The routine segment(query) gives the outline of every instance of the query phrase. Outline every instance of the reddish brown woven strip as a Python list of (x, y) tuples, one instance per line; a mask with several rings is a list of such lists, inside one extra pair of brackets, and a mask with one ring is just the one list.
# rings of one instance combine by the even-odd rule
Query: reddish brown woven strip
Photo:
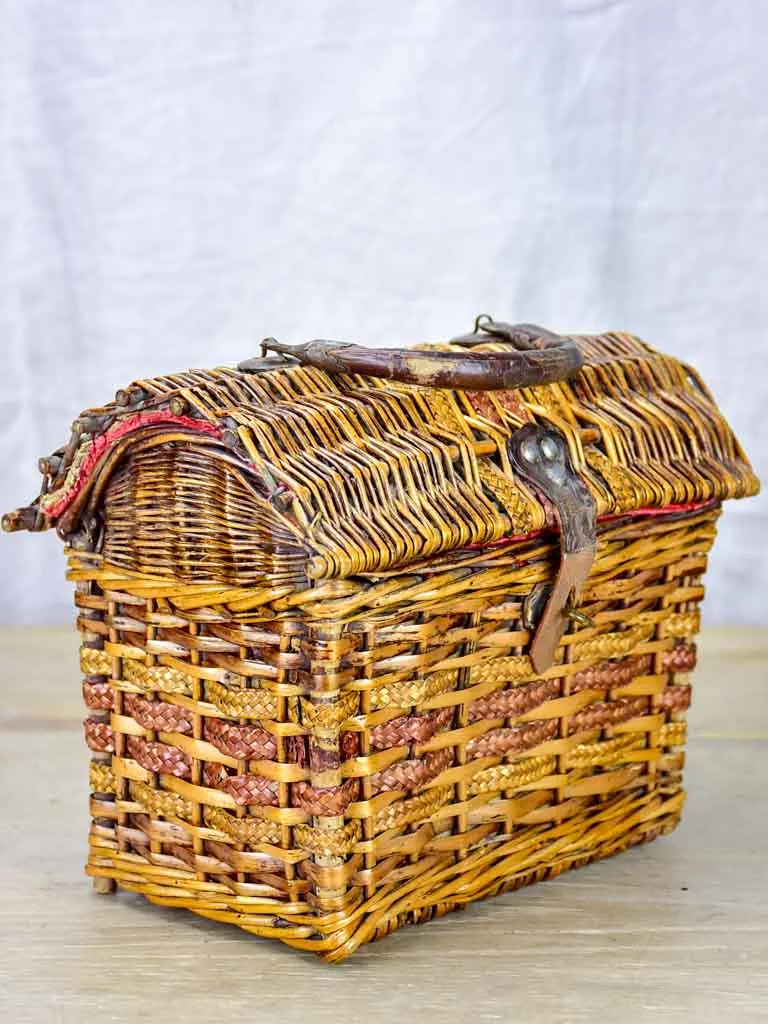
[(695, 668), (697, 660), (697, 652), (695, 644), (679, 644), (671, 650), (664, 653), (662, 657), (662, 664), (665, 671), (680, 672), (686, 672), (691, 671)]
[(667, 687), (663, 692), (661, 698), (661, 708), (667, 711), (681, 711), (685, 710), (690, 706), (691, 698), (691, 687), (682, 685)]
[(638, 676), (649, 673), (652, 668), (652, 659), (650, 655), (641, 655), (622, 659), (621, 661), (609, 660), (576, 673), (570, 678), (569, 693), (576, 693), (586, 689), (606, 690), (610, 688), (626, 685)]
[(90, 719), (86, 719), (84, 723), (85, 739), (88, 747), (94, 752), (109, 753), (114, 753), (114, 737), (112, 728), (105, 722), (101, 722)]
[(359, 780), (351, 779), (337, 787), (330, 787), (326, 789), (316, 789), (306, 782), (295, 783), (292, 788), (293, 792), (293, 804), (315, 816), (338, 816), (344, 813), (348, 806), (359, 797)]
[(647, 713), (649, 706), (649, 697), (637, 697), (608, 702), (599, 702), (584, 709), (571, 716), (569, 720), (569, 732), (574, 733), (582, 730), (602, 728), (607, 725), (615, 725), (642, 714)]
[(192, 729), (192, 714), (184, 708), (162, 701), (150, 701), (138, 695), (129, 693), (124, 696), (124, 710), (127, 715), (131, 715), (144, 729), (157, 731), (189, 733)]
[(419, 715), (401, 716), (371, 729), (371, 746), (373, 750), (382, 750), (406, 744), (426, 742), (438, 731), (450, 724), (454, 714), (454, 708), (447, 708)]
[(148, 771), (170, 774), (182, 778), (189, 778), (191, 771), (191, 759), (179, 749), (163, 743), (145, 740), (141, 737), (129, 736), (127, 740), (127, 750), (130, 756)]
[(222, 787), (223, 791), (229, 793), (238, 805), (243, 806), (253, 805), (262, 806), (272, 805), (276, 806), (278, 802), (277, 783), (271, 781), (262, 777), (246, 774), (231, 776)]
[(486, 719), (495, 719), (516, 717), (551, 699), (559, 696), (561, 685), (560, 680), (552, 679), (550, 680), (540, 680), (526, 685), (497, 692), (473, 701), (469, 706), (468, 713), (470, 722)]
[(82, 686), (82, 690), (84, 701), (87, 707), (93, 710), (111, 710), (113, 703), (113, 698), (111, 689), (108, 683), (103, 681), (95, 682), (84, 680)]
[(544, 721), (529, 723), (513, 727), (496, 729), (469, 741), (466, 748), (467, 759), (472, 760), (487, 756), (497, 756), (524, 751), (557, 736), (559, 731), (559, 719), (553, 719)]
[(404, 760), (370, 777), (371, 790), (373, 794), (386, 791), (407, 792), (420, 788), (435, 778), (444, 770), (453, 764), (454, 752), (452, 748), (447, 748), (427, 753), (423, 758)]
[(235, 725), (219, 719), (209, 719), (205, 722), (203, 733), (205, 739), (230, 756), (241, 759), (274, 759), (276, 755), (276, 740), (264, 729), (255, 725)]
[[(358, 734), (351, 732), (346, 732), (341, 734), (339, 742), (341, 757), (345, 760), (357, 756), (360, 751), (360, 744)], [(295, 740), (303, 740), (307, 737), (296, 737)], [(298, 744), (296, 744), (293, 750), (298, 752)]]
[(260, 776), (249, 774), (242, 774), (230, 775), (224, 766), (211, 763), (206, 763), (203, 770), (203, 779), (206, 785), (229, 794), (239, 806), (255, 805), (260, 806), (276, 806), (278, 802), (278, 787), (277, 783)]

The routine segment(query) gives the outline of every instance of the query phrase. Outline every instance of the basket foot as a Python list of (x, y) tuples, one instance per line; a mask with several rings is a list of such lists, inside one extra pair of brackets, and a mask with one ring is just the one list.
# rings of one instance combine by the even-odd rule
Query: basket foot
[(103, 877), (94, 877), (92, 880), (92, 885), (95, 892), (99, 894), (111, 894), (115, 892), (117, 887), (114, 879)]

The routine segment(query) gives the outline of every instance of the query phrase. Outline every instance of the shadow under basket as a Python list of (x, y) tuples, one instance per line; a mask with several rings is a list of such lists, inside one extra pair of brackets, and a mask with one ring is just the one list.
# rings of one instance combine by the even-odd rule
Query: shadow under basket
[(69, 577), (75, 584), (90, 765), (91, 824), (88, 872), (103, 893), (117, 886), (337, 961), (404, 924), (422, 921), (648, 841), (675, 828), (683, 806), (682, 771), (703, 577), (723, 499), (756, 493), (758, 481), (711, 397), (692, 370), (626, 334), (562, 339), (538, 328), (487, 321), (450, 344), (394, 353), (338, 345), (274, 346), (279, 355), (227, 368), (142, 380), (77, 420), (68, 444), (41, 462), (43, 488), (33, 504), (4, 517), (5, 529), (56, 527), (67, 544)]

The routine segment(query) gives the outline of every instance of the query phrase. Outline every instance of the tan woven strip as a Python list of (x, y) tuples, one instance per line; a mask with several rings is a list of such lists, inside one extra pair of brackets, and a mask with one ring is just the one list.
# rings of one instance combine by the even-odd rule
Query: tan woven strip
[(103, 763), (92, 761), (89, 767), (89, 785), (92, 792), (107, 794), (115, 794), (117, 787), (116, 778), (112, 769), (109, 765)]
[(370, 690), (370, 702), (372, 710), (388, 707), (408, 707), (417, 705), (434, 696), (447, 692), (456, 687), (457, 677), (457, 671), (440, 671), (422, 680), (405, 681), (396, 683), (390, 683)]
[(444, 429), (458, 432), (473, 437), (472, 432), (464, 416), (455, 404), (456, 400), (452, 392), (432, 388), (423, 390), (424, 399), (435, 414), (437, 421)]
[(611, 739), (588, 744), (581, 744), (574, 748), (568, 755), (568, 766), (573, 767), (592, 767), (610, 764), (621, 759), (621, 754), (644, 746), (647, 738), (642, 734), (629, 734)]
[(659, 740), (661, 746), (681, 746), (685, 744), (687, 735), (687, 723), (683, 721), (679, 722), (671, 722), (666, 724), (660, 729)]
[(312, 729), (332, 730), (338, 728), (350, 717), (358, 711), (358, 693), (352, 691), (341, 695), (333, 704), (313, 704), (311, 700), (304, 698), (300, 700), (302, 723)]
[(654, 631), (654, 624), (641, 623), (626, 630), (604, 634), (574, 644), (572, 654), (575, 661), (615, 658), (630, 654), (638, 645), (650, 639)]
[(449, 691), (456, 687), (458, 679), (458, 672), (455, 670), (448, 670), (435, 673), (427, 677), (426, 681), (425, 700)]
[(173, 817), (185, 820), (191, 820), (193, 816), (193, 803), (176, 794), (164, 790), (154, 789), (145, 783), (132, 781), (130, 785), (131, 794), (134, 800), (142, 805), (152, 817)]
[(454, 795), (454, 786), (439, 786), (428, 790), (424, 793), (407, 799), (401, 800), (386, 807), (375, 816), (373, 820), (374, 833), (378, 833), (393, 828), (401, 828), (413, 822), (425, 820), (452, 800)]
[(612, 492), (614, 500), (614, 510), (618, 512), (637, 507), (641, 500), (631, 474), (626, 468), (616, 463), (595, 448), (590, 448), (585, 451), (586, 461), (590, 467), (597, 470), (609, 486)]
[(208, 701), (213, 704), (226, 715), (231, 718), (276, 719), (278, 710), (278, 698), (272, 693), (262, 689), (252, 689), (232, 690), (215, 681), (207, 681), (206, 686), (206, 693)]
[(241, 819), (220, 808), (206, 808), (204, 814), (205, 823), (210, 827), (222, 832), (244, 846), (257, 846), (265, 843), (276, 844), (280, 842), (281, 836), (281, 829), (279, 825), (267, 820), (250, 817)]
[(511, 521), (512, 531), (517, 534), (526, 534), (533, 530), (538, 524), (530, 498), (522, 493), (520, 489), (512, 479), (499, 470), (489, 462), (482, 460), (478, 462), (478, 473), (483, 484), (499, 499)]
[(700, 627), (700, 612), (696, 610), (691, 612), (673, 613), (664, 618), (659, 624), (659, 631), (661, 636), (685, 639), (690, 639), (698, 634)]
[(297, 845), (315, 856), (328, 857), (346, 857), (352, 853), (360, 838), (361, 832), (361, 826), (359, 821), (352, 821), (339, 828), (324, 830), (305, 825), (295, 826), (293, 834)]
[(472, 668), (471, 680), (473, 684), (492, 683), (519, 683), (533, 680), (539, 677), (533, 668), (529, 655), (518, 655), (501, 658), (497, 658), (484, 664), (477, 665)]
[(111, 675), (111, 669), (112, 659), (105, 651), (84, 646), (80, 648), (80, 666), (81, 672), (85, 675)]
[(557, 765), (556, 757), (543, 755), (523, 759), (512, 764), (500, 765), (479, 771), (469, 782), (467, 791), (470, 796), (477, 794), (511, 789), (534, 782), (556, 771)]
[(190, 676), (177, 669), (161, 665), (147, 666), (138, 661), (126, 659), (123, 663), (122, 670), (123, 679), (128, 682), (146, 691), (159, 691), (165, 693), (175, 693), (190, 696), (192, 692), (192, 682)]

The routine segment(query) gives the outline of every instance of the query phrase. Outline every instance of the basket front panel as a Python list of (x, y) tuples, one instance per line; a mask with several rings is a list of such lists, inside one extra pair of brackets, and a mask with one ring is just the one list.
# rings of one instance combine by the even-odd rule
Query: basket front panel
[(522, 603), (534, 584), (552, 580), (558, 550), (550, 537), (487, 550), (464, 552), (418, 573), (329, 582), (289, 595), (190, 587), (118, 571), (94, 556), (71, 556), (84, 639), (86, 735), (92, 751), (93, 822), (89, 870), (161, 902), (181, 906), (337, 959), (397, 927), (599, 858), (672, 829), (680, 814), (684, 738), (703, 575), (718, 512), (712, 509), (694, 514), (615, 522), (601, 527), (599, 555), (579, 607), (593, 622), (574, 624), (561, 643), (557, 664), (537, 676), (527, 655), (529, 636), (521, 621)]

